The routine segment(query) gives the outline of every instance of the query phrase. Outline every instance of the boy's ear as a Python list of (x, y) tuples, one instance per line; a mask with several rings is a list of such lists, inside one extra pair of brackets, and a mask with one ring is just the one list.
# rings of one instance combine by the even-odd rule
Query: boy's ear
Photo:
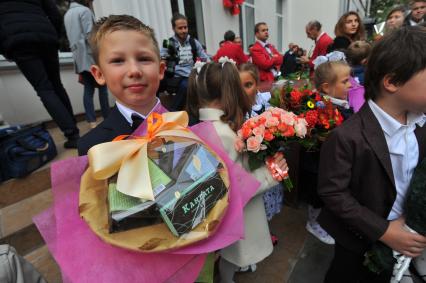
[(101, 70), (100, 71), (100, 67), (97, 65), (91, 65), (90, 69), (91, 73), (96, 81), (99, 85), (105, 85), (106, 82)]
[(395, 93), (398, 89), (398, 85), (397, 85), (392, 82), (392, 76), (390, 74), (386, 74), (388, 75), (385, 75), (382, 81), (383, 83), (383, 87), (387, 92), (391, 93)]
[(164, 77), (165, 70), (166, 68), (166, 64), (165, 62), (161, 60), (160, 62), (159, 69), (159, 73), (160, 79), (161, 81)]

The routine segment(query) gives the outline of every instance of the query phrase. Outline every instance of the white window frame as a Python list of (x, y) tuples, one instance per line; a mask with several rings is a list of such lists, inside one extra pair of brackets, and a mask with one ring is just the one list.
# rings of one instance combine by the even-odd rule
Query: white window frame
[[(245, 7), (247, 7), (252, 8), (254, 13), (253, 12), (254, 16), (255, 17), (255, 0), (253, 0), (253, 4), (245, 2), (244, 1), (241, 7), (241, 19), (242, 27), (240, 31), (240, 34), (242, 31), (242, 35), (241, 33), (240, 36), (242, 39), (245, 52), (248, 52), (248, 47), (249, 43), (247, 41), (247, 30), (246, 15), (246, 11)], [(254, 34), (254, 30), (250, 31)], [(254, 27), (253, 25), (252, 29), (254, 29)], [(255, 22), (255, 18), (254, 17), (254, 19)]]
[[(280, 1), (281, 3), (281, 11), (275, 11), (277, 27), (277, 48), (280, 51), (278, 52), (283, 52), (283, 43), (284, 41), (283, 34), (284, 27), (283, 29), (284, 21), (283, 11), (284, 7), (284, 0), (280, 0), (276, 0), (276, 7), (278, 6), (277, 3)], [(281, 21), (281, 26), (279, 26), (279, 18)], [(281, 36), (281, 41), (278, 40)]]

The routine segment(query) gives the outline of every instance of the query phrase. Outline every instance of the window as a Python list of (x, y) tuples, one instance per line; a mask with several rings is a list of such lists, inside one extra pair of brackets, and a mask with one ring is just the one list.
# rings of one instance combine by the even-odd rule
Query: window
[(196, 0), (171, 0), (172, 14), (179, 13), (185, 15), (188, 19), (188, 27), (190, 36), (200, 41), (200, 43), (205, 44), (204, 23), (202, 11), (202, 1)]
[(281, 52), (283, 52), (283, 0), (276, 0), (276, 7), (277, 27), (277, 49)]
[(243, 43), (243, 47), (245, 51), (248, 51), (249, 46), (253, 44), (254, 44), (255, 40), (254, 30), (255, 22), (255, 9), (254, 0), (246, 0), (243, 4), (241, 8), (241, 12), (239, 17), (240, 35), (242, 39)]

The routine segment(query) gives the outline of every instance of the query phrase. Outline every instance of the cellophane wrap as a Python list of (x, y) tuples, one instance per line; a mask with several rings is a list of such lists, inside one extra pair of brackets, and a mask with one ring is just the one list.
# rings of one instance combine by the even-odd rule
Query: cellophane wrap
[[(89, 166), (81, 179), (79, 205), (80, 214), (94, 232), (104, 241), (116, 246), (136, 251), (151, 252), (165, 251), (183, 247), (207, 238), (213, 234), (221, 221), (228, 205), (229, 176), (226, 166), (217, 154), (186, 128), (185, 121), (179, 124), (179, 118), (175, 113), (154, 116), (148, 124), (147, 136), (141, 137), (135, 136), (101, 145), (102, 149), (98, 153), (89, 152)], [(139, 179), (139, 172), (150, 172)], [(164, 127), (156, 123), (166, 125), (169, 120), (174, 122)]]

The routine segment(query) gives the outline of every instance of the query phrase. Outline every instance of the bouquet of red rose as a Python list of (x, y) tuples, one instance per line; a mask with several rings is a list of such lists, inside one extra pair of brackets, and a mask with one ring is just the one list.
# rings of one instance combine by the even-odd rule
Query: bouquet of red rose
[(320, 143), (325, 140), (325, 139), (333, 128), (341, 124), (344, 120), (342, 115), (338, 109), (333, 105), (331, 101), (322, 96), (318, 92), (313, 91), (306, 87), (302, 89), (293, 88), (288, 86), (274, 92), (270, 104), (291, 111), (300, 117), (305, 119), (307, 123), (307, 138), (300, 141), (301, 145), (310, 150), (318, 150)]
[(291, 190), (293, 186), (287, 172), (282, 172), (274, 164), (271, 157), (278, 152), (283, 152), (288, 143), (293, 142), (297, 142), (303, 139), (307, 132), (307, 121), (303, 118), (291, 112), (286, 111), (280, 108), (273, 107), (268, 109), (258, 116), (248, 119), (243, 125), (241, 129), (237, 132), (238, 137), (235, 146), (238, 152), (247, 151), (249, 156), (249, 166), (252, 171), (262, 166), (265, 160), (275, 179), (279, 181), (283, 181), (287, 189)]

